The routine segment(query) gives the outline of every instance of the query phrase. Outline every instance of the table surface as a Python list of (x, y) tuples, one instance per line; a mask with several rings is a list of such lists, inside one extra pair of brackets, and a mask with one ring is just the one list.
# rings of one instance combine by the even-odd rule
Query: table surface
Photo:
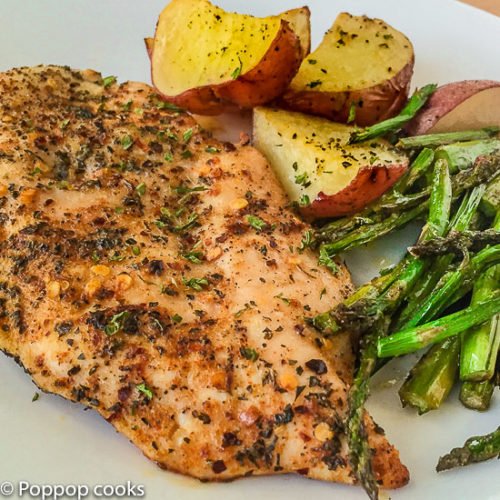
[(500, 0), (461, 0), (464, 2), (492, 13), (500, 17)]

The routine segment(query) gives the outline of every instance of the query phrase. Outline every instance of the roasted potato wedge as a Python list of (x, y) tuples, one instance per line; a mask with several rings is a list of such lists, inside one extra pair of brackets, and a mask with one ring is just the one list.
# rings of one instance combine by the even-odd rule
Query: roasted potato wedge
[(488, 80), (467, 80), (447, 84), (440, 87), (436, 90), (416, 117), (407, 125), (406, 130), (410, 135), (417, 135), (429, 133), (447, 132), (480, 128), (488, 126), (500, 126), (500, 82)]
[(310, 11), (306, 8), (293, 10), (278, 16), (263, 18), (227, 12), (205, 0), (172, 0), (160, 14), (153, 42), (146, 40), (146, 46), (151, 55), (152, 81), (159, 93), (167, 100), (195, 113), (212, 115), (237, 108), (250, 108), (267, 102), (282, 94), (297, 71), (310, 43), (308, 28)]
[[(310, 12), (309, 7), (305, 6), (303, 7), (289, 10), (272, 17), (277, 17), (289, 23), (290, 27), (299, 38), (301, 47), (301, 59), (303, 59), (310, 53), (311, 43), (310, 16)], [(154, 43), (154, 38), (149, 37), (144, 39), (148, 55), (151, 59)]]
[(331, 122), (325, 119), (288, 111), (259, 107), (254, 110), (253, 137), (255, 146), (266, 156), (292, 201), (297, 203), (304, 214), (313, 218), (339, 216), (356, 212), (377, 198), (393, 184), (404, 172), (408, 166), (408, 158), (384, 140), (373, 140), (348, 146), (349, 137), (354, 128), (343, 124)]
[(353, 122), (361, 126), (367, 126), (395, 115), (402, 107), (406, 100), (413, 71), (414, 59), (413, 47), (407, 37), (381, 20), (341, 13), (323, 39), (319, 47), (303, 61), (300, 68), (280, 102), (286, 108), (325, 117), (341, 123)]

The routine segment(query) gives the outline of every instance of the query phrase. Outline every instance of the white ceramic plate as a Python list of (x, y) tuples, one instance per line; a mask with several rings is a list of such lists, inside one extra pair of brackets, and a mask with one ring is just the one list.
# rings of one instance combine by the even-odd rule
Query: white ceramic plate
[[(32, 483), (123, 484), (128, 481), (144, 485), (148, 499), (214, 499), (218, 498), (259, 499), (364, 499), (361, 489), (307, 480), (292, 476), (241, 480), (228, 484), (205, 484), (160, 470), (96, 414), (54, 396), (44, 395), (35, 403), (30, 402), (36, 389), (27, 375), (9, 359), (0, 355), (0, 482), (25, 480)], [(16, 66), (55, 63), (81, 68), (91, 67), (105, 74), (119, 75), (120, 80), (132, 79), (149, 81), (148, 62), (141, 39), (152, 34), (157, 16), (167, 0), (21, 0), (1, 0), (0, 5), (0, 71)], [(407, 34), (415, 45), (416, 61), (414, 85), (472, 78), (500, 79), (500, 19), (452, 0), (308, 0), (312, 15), (313, 43), (317, 44), (338, 13), (343, 10), (382, 18)], [(437, 458), (472, 434), (492, 431), (500, 423), (500, 407), (498, 394), (493, 408), (484, 415), (462, 409), (454, 394), (441, 410), (421, 417), (400, 408), (396, 389), (408, 365), (408, 361), (389, 365), (375, 379), (370, 409), (399, 449), (412, 474), (411, 485), (389, 494), (394, 499), (500, 499), (500, 462), (495, 461), (439, 476), (433, 471)], [(408, 229), (367, 251), (359, 251), (349, 258), (357, 281), (369, 279), (377, 265), (384, 265), (400, 255), (406, 242), (415, 234), (415, 228)], [(220, 0), (221, 7), (264, 16), (301, 5), (301, 0), (264, 1)]]

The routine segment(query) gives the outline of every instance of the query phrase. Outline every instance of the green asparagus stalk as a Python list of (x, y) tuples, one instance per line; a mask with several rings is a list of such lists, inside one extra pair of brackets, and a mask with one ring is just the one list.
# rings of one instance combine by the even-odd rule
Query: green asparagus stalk
[(476, 141), (460, 142), (439, 147), (435, 151), (436, 159), (444, 159), (448, 162), (451, 174), (454, 174), (459, 171), (467, 169), (471, 167), (479, 156), (485, 156), (500, 152), (500, 140), (496, 139), (492, 139), (484, 141)]
[[(458, 369), (458, 355), (460, 343), (459, 338), (453, 338), (434, 345), (418, 362), (412, 370), (399, 392), (401, 401), (404, 406), (409, 405), (416, 407), (420, 414), (439, 408), (450, 392), (453, 387)], [(415, 286), (406, 300), (407, 304), (396, 323), (396, 331), (398, 325), (405, 322), (411, 316), (423, 297), (431, 293), (453, 260), (453, 254), (444, 254), (437, 258)], [(453, 219), (449, 225), (448, 231), (459, 232), (467, 229), (485, 191), (485, 185), (476, 186), (471, 192), (466, 193)]]
[[(490, 321), (471, 330), (465, 333), (463, 338), (460, 362), (460, 379), (466, 381), (481, 381), (491, 379), (495, 371), (496, 364), (500, 342), (500, 315), (496, 315)], [(499, 289), (500, 283), (500, 264), (488, 269), (477, 281), (474, 285), (471, 305), (486, 300), (494, 291)], [(500, 211), (494, 224), (494, 228), (500, 230)]]
[(484, 248), (489, 245), (500, 244), (500, 230), (495, 228), (478, 231), (466, 230), (460, 232), (456, 231), (451, 232), (445, 237), (437, 237), (431, 240), (417, 244), (409, 248), (409, 252), (414, 256), (425, 257), (437, 256), (449, 254), (453, 254), (459, 256), (470, 251), (476, 251)]
[(500, 130), (500, 127), (487, 127), (479, 130), (461, 131), (421, 135), (409, 137), (401, 138), (396, 145), (404, 149), (415, 149), (425, 147), (431, 148), (463, 141), (477, 141), (490, 139), (496, 136)]
[(500, 427), (491, 433), (483, 436), (476, 436), (469, 439), (465, 442), (463, 447), (454, 449), (448, 454), (439, 459), (436, 469), (439, 472), (453, 468), (463, 466), (488, 460), (500, 456)]
[(500, 263), (500, 245), (495, 245), (482, 250), (473, 257), (463, 262), (461, 266), (454, 271), (447, 273), (443, 278), (435, 291), (425, 299), (409, 320), (400, 327), (403, 329), (409, 329), (423, 323), (440, 314), (447, 307), (458, 300), (470, 291), (475, 280), (487, 269), (493, 265)]
[[(462, 380), (475, 381), (487, 380), (492, 378), (494, 374), (500, 341), (500, 315), (495, 315), (490, 321), (471, 331), (465, 333), (463, 342), (464, 346), (461, 353), (461, 365), (460, 376)], [(487, 279), (492, 275), (496, 275), (496, 283), (498, 284), (500, 275), (499, 266), (495, 266), (495, 269), (489, 269), (497, 272), (485, 273), (484, 278)], [(486, 293), (475, 293), (473, 296), (473, 303), (478, 301), (477, 297), (487, 297)], [(479, 287), (484, 281), (484, 279), (477, 283)]]
[[(404, 267), (381, 296), (370, 304), (370, 314), (376, 318), (374, 323), (370, 325), (369, 333), (362, 338), (359, 367), (349, 393), (349, 414), (347, 438), (350, 452), (350, 460), (356, 476), (371, 498), (378, 498), (378, 487), (373, 475), (371, 464), (371, 451), (366, 439), (366, 431), (364, 427), (364, 405), (369, 393), (368, 383), (377, 366), (377, 345), (387, 333), (391, 319), (391, 315), (399, 306), (404, 297), (416, 282), (425, 268), (425, 263), (420, 259), (409, 256), (404, 259)], [(434, 171), (430, 202), (428, 223), (422, 230), (421, 239), (426, 239), (434, 236), (443, 234), (447, 226), (452, 195), (448, 169), (446, 162), (437, 162)]]
[(400, 212), (403, 210), (407, 210), (412, 208), (427, 200), (430, 195), (430, 187), (425, 187), (419, 192), (406, 195), (401, 195), (384, 201), (378, 204), (377, 209), (382, 215), (389, 214), (396, 212)]
[(360, 228), (354, 231), (334, 242), (325, 244), (323, 246), (328, 254), (332, 257), (343, 251), (349, 250), (368, 243), (399, 228), (420, 217), (428, 210), (428, 199), (418, 206), (400, 214), (395, 214), (381, 222)]
[[(456, 350), (436, 349), (436, 354), (418, 363), (400, 394), (403, 405), (416, 403), (421, 412), (428, 411), (444, 399), (452, 388), (457, 368), (457, 355), (453, 365), (453, 351), (458, 355), (458, 346)], [(431, 193), (431, 208), (427, 224), (422, 231), (420, 242), (430, 241), (446, 232), (448, 225), (452, 195), (448, 166), (445, 161), (439, 160), (435, 165), (434, 176)], [(421, 279), (428, 262), (423, 259), (414, 258), (402, 274), (401, 279), (392, 286), (379, 302), (386, 312), (393, 313), (408, 294)], [(439, 358), (439, 365), (432, 366), (437, 362), (436, 356)], [(384, 308), (384, 300), (390, 302)], [(425, 400), (427, 396), (427, 408)]]
[(383, 337), (387, 333), (388, 322), (382, 318), (373, 330), (371, 336), (363, 346), (360, 353), (360, 364), (349, 393), (349, 412), (347, 428), (350, 461), (357, 478), (367, 493), (370, 499), (378, 499), (378, 485), (375, 479), (372, 468), (372, 450), (368, 443), (364, 420), (365, 411), (364, 406), (369, 393), (369, 381), (377, 365), (376, 344), (376, 339)]
[(425, 175), (433, 163), (435, 154), (434, 151), (428, 148), (423, 148), (414, 160), (406, 173), (396, 182), (391, 190), (378, 199), (382, 204), (388, 198), (400, 196), (400, 194), (404, 194), (414, 186), (417, 181)]
[(500, 312), (500, 294), (495, 294), (492, 298), (486, 301), (478, 303), (458, 312), (441, 318), (428, 323), (421, 326), (404, 330), (386, 337), (379, 340), (377, 348), (378, 356), (382, 358), (399, 356), (413, 352), (462, 332), (469, 328), (480, 324), (486, 321), (496, 314)]
[[(405, 301), (405, 305), (393, 327), (395, 330), (399, 330), (411, 317), (423, 299), (432, 293), (439, 281), (446, 272), (453, 261), (454, 256), (450, 254), (437, 256), (430, 268), (421, 278), (407, 297)], [(485, 185), (475, 186), (473, 190), (465, 194), (457, 211), (449, 226), (448, 232), (453, 231), (460, 232), (466, 230), (469, 226), (485, 191)]]
[(394, 117), (373, 125), (361, 131), (352, 132), (349, 143), (351, 144), (368, 140), (401, 130), (402, 127), (411, 120), (424, 105), (438, 86), (434, 84), (428, 84), (420, 89), (416, 90), (407, 103), (398, 115)]
[(400, 389), (399, 394), (403, 406), (410, 405), (418, 409), (419, 415), (438, 408), (446, 398), (453, 387), (458, 371), (458, 360), (460, 349), (460, 340), (458, 336), (435, 345), (424, 355), (411, 371), (408, 377)]
[(453, 176), (453, 186), (460, 189), (459, 193), (465, 192), (475, 186), (484, 183), (493, 183), (500, 173), (500, 153), (496, 153), (485, 156), (480, 156), (476, 159), (472, 168), (466, 170), (462, 170)]
[(452, 197), (452, 190), (449, 169), (447, 163), (441, 159), (435, 162), (434, 173), (434, 179), (431, 188), (430, 200), (432, 206), (439, 206), (440, 210), (430, 210), (427, 225), (424, 229), (425, 236), (423, 240), (429, 240), (445, 234), (449, 220)]
[(483, 197), (480, 207), (483, 212), (488, 216), (494, 218), (497, 214), (500, 209), (499, 205), (500, 203), (500, 177), (489, 184)]
[[(342, 305), (348, 308), (352, 308), (359, 304), (374, 301), (385, 292), (398, 277), (406, 264), (404, 258), (388, 273), (375, 278), (371, 281), (363, 285), (359, 288), (343, 301)], [(337, 321), (332, 311), (328, 311), (323, 313), (319, 314), (312, 318), (311, 323), (314, 327), (325, 334), (333, 334), (338, 332), (343, 327)]]
[(466, 381), (462, 383), (459, 398), (463, 405), (468, 408), (479, 411), (485, 411), (489, 409), (495, 385), (493, 380), (486, 380), (480, 382)]

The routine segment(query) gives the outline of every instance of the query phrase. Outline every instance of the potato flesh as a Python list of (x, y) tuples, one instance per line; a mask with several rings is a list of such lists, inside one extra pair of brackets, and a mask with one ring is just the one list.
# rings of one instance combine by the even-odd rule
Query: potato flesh
[(249, 71), (263, 58), (281, 28), (281, 19), (277, 16), (270, 18), (258, 18), (247, 15), (228, 13), (205, 0), (173, 0), (160, 15), (155, 35), (152, 62), (154, 84), (166, 95), (174, 96), (196, 87), (218, 84), (236, 79), (239, 75)]
[(326, 34), (319, 47), (304, 60), (298, 73), (293, 80), (290, 86), (291, 90), (312, 90), (326, 92), (352, 91), (372, 87), (392, 78), (412, 59), (413, 50), (410, 42), (403, 34), (378, 19), (371, 19), (364, 16), (355, 16), (345, 13), (340, 13), (333, 26)]
[(289, 23), (291, 29), (299, 38), (302, 51), (302, 58), (305, 58), (309, 54), (311, 42), (310, 27), (310, 12), (307, 6), (301, 8), (289, 10), (284, 12), (277, 17)]
[(500, 126), (500, 82), (499, 86), (481, 91), (468, 98), (438, 120), (428, 133), (434, 133), (454, 131), (478, 129), (488, 126)]
[(351, 145), (347, 145), (353, 127), (298, 113), (257, 107), (254, 111), (254, 144), (267, 158), (292, 201), (300, 202), (306, 195), (312, 203), (317, 198), (318, 194), (333, 195), (348, 186), (356, 177), (361, 169), (367, 167), (400, 165), (406, 163), (406, 157), (400, 154), (385, 141), (377, 140)]

